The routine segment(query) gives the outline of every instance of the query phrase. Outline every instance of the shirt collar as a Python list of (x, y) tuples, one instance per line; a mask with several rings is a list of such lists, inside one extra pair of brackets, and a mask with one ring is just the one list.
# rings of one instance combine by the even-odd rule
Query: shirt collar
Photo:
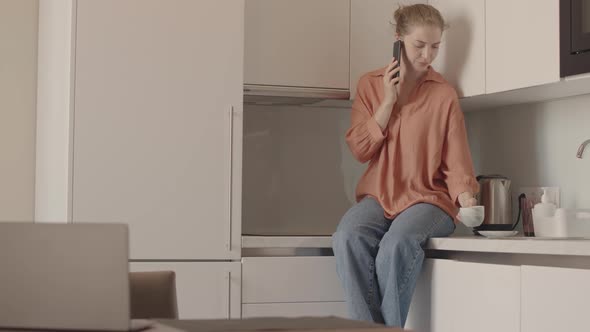
[[(427, 72), (422, 80), (423, 81), (434, 81), (440, 83), (444, 83), (444, 79), (441, 74), (437, 72), (431, 67), (433, 66), (428, 66), (428, 68)], [(377, 77), (383, 77), (386, 69), (388, 67), (385, 67), (378, 69), (369, 73), (370, 76)]]

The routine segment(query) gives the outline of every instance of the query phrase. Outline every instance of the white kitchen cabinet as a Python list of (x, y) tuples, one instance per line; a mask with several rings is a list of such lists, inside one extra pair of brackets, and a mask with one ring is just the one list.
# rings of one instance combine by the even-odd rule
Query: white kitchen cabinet
[(242, 257), (242, 318), (263, 317), (335, 316), (347, 318), (348, 312), (342, 288), (336, 272), (335, 258), (331, 256), (289, 256), (285, 257)]
[(36, 221), (79, 222), (121, 222), (129, 225), (131, 259), (150, 260), (131, 264), (131, 270), (174, 270), (176, 274), (180, 318), (239, 318), (241, 314), (241, 262), (229, 260), (241, 257), (241, 189), (244, 1), (189, 0), (71, 1), (40, 1), (39, 71), (37, 136), (49, 139), (37, 147), (37, 155), (43, 162), (37, 165)]
[(416, 331), (425, 332), (454, 332), (452, 328), (452, 323), (457, 309), (451, 302), (455, 292), (454, 288), (456, 275), (454, 269), (456, 266), (454, 261), (442, 259), (425, 259), (422, 269), (412, 300), (405, 328)]
[(225, 319), (241, 317), (240, 299), (241, 295), (241, 264), (237, 262), (130, 262), (130, 271), (174, 271), (176, 276), (177, 303), (180, 319)]
[(385, 66), (392, 60), (393, 44), (395, 33), (395, 29), (393, 17), (393, 12), (397, 9), (399, 4), (408, 5), (419, 3), (426, 3), (426, 0), (422, 1), (418, 0), (351, 0), (350, 27), (350, 96), (353, 100), (356, 95), (356, 88), (358, 81), (363, 74)]
[(234, 259), (240, 257), (241, 213), (241, 161), (243, 65), (243, 1), (182, 1), (106, 0), (108, 1), (77, 1), (75, 32), (75, 72), (72, 218), (74, 222), (122, 222), (130, 225), (130, 259)]
[(463, 262), (455, 262), (453, 267), (454, 281), (452, 301), (445, 304), (453, 306), (453, 313), (452, 331), (459, 332), (476, 331), (485, 332), (491, 331), (520, 332), (520, 301), (521, 297), (520, 278), (520, 266), (500, 265)]
[(486, 75), (485, 71), (486, 65), (485, 59), (486, 41), (485, 0), (429, 0), (429, 4), (438, 9), (448, 25), (448, 29), (444, 31), (438, 55), (432, 66), (443, 75), (445, 79), (454, 86), (458, 93), (459, 97), (466, 97), (485, 94)]
[(574, 332), (588, 331), (588, 303), (590, 296), (590, 270), (535, 266), (522, 266), (522, 310), (521, 332), (569, 331)]
[(242, 300), (243, 304), (258, 303), (285, 303), (308, 302), (344, 302), (344, 295), (336, 271), (335, 257), (331, 256), (295, 256), (291, 257), (242, 257), (242, 287), (243, 291)]
[(525, 0), (516, 1), (506, 0), (485, 1), (486, 47), (486, 93), (491, 93), (510, 90), (544, 84), (559, 81), (559, 68), (560, 64), (559, 51), (559, 1), (547, 1)]
[[(348, 89), (349, 73), (349, 41), (350, 7), (349, 0), (246, 0), (245, 31), (245, 54), (244, 83), (250, 85), (262, 85), (319, 88)], [(227, 17), (220, 21), (227, 23)], [(220, 36), (217, 40), (224, 40)]]
[(514, 266), (473, 263), (436, 259), (426, 259), (412, 302), (406, 328), (423, 332), (438, 332), (497, 331), (520, 332), (520, 266)]
[(345, 302), (304, 302), (300, 303), (264, 303), (244, 304), (242, 307), (242, 318), (269, 317), (321, 317), (334, 316), (344, 318), (348, 318), (347, 306)]

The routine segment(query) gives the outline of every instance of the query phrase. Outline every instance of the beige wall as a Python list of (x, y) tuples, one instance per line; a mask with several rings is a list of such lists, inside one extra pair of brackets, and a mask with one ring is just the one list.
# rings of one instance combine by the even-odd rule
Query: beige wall
[(35, 136), (37, 53), (38, 0), (0, 0), (0, 221), (32, 221), (34, 216)]

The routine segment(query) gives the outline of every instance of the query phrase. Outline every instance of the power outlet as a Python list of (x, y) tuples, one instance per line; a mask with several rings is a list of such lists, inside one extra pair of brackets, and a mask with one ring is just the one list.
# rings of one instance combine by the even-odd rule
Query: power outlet
[(549, 202), (555, 204), (559, 209), (560, 205), (560, 187), (520, 187), (519, 191), (517, 196), (524, 193), (529, 200), (534, 204), (541, 203), (541, 197), (545, 189), (546, 189)]

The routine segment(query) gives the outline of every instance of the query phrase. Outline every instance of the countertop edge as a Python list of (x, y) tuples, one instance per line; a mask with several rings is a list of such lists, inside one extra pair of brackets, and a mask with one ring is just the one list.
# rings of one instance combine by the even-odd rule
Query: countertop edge
[[(590, 256), (590, 239), (552, 239), (521, 237), (493, 238), (488, 238), (477, 236), (455, 236), (444, 238), (431, 238), (424, 249), (433, 250), (492, 253), (523, 254), (553, 255), (578, 256)], [(259, 248), (332, 248), (332, 241), (330, 236), (242, 236), (242, 249)]]
[(488, 238), (473, 236), (466, 237), (431, 238), (425, 248), (432, 250), (497, 253), (524, 254), (553, 255), (580, 256), (590, 256), (590, 240), (586, 239), (551, 239), (520, 237), (498, 238)]

